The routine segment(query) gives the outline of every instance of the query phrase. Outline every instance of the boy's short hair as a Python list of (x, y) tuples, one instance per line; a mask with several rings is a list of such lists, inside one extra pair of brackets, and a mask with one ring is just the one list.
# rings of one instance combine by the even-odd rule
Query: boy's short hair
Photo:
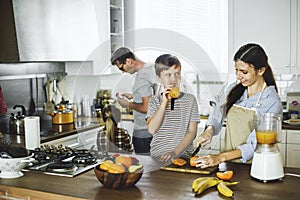
[(127, 58), (132, 58), (134, 60), (136, 59), (135, 55), (127, 48), (126, 47), (122, 47), (120, 48), (113, 52), (113, 53), (110, 60), (111, 60), (111, 64), (114, 65), (119, 64), (123, 64), (125, 63)]
[(171, 67), (175, 65), (177, 69), (177, 67), (181, 67), (181, 64), (178, 58), (177, 57), (170, 54), (163, 54), (156, 59), (155, 64), (155, 71), (156, 75), (160, 77), (160, 73), (164, 70), (168, 70)]

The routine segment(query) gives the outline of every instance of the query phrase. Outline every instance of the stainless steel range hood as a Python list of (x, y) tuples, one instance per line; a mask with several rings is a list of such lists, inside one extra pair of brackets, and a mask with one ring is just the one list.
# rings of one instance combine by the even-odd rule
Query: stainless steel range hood
[(25, 62), (48, 61), (84, 61), (88, 56), (99, 44), (99, 38), (94, 0), (0, 0), (0, 62)]

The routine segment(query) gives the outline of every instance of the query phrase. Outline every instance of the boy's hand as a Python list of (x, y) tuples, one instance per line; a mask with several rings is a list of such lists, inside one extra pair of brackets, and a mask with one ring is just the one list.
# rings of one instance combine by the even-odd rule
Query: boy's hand
[(170, 152), (168, 152), (162, 155), (161, 156), (159, 159), (159, 161), (164, 162), (169, 162), (173, 159), (176, 158), (176, 155), (174, 151)]

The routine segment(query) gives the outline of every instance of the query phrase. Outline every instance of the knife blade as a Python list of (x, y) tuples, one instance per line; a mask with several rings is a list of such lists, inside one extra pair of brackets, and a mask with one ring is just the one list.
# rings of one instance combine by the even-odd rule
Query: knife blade
[(201, 147), (201, 144), (198, 145), (198, 146), (194, 151), (191, 156), (192, 157), (196, 155), (199, 151)]

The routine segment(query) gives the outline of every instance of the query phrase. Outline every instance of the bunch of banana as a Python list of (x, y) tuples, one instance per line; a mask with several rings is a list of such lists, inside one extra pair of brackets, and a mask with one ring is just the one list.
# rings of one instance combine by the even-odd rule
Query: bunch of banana
[(197, 195), (201, 194), (202, 192), (211, 187), (215, 186), (224, 181), (217, 179), (219, 178), (213, 177), (201, 177), (196, 179), (195, 179), (192, 184), (193, 192)]
[(240, 182), (224, 182), (224, 181), (219, 179), (216, 177), (202, 177), (195, 179), (192, 183), (192, 188), (195, 195), (196, 196), (200, 194), (206, 190), (207, 189), (217, 185), (217, 188), (219, 192), (223, 195), (227, 197), (232, 197), (233, 195), (233, 191), (227, 186), (239, 184), (238, 183)]
[(227, 197), (232, 197), (233, 195), (233, 191), (227, 186), (234, 185), (235, 185), (239, 183), (240, 182), (220, 182), (217, 186), (218, 191), (223, 195)]

